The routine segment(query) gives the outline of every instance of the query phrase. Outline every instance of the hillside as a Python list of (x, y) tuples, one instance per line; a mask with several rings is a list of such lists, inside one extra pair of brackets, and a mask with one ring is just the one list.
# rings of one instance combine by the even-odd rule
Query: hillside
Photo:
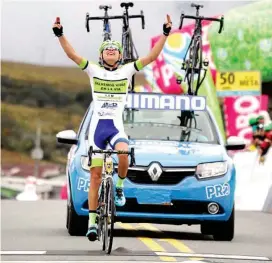
[[(89, 80), (87, 75), (76, 67), (71, 68), (67, 67), (48, 67), (30, 64), (1, 61), (1, 97), (2, 109), (1, 132), (2, 136), (1, 145), (1, 164), (26, 163), (34, 163), (30, 157), (30, 153), (35, 144), (36, 129), (39, 122), (41, 126), (42, 138), (42, 147), (44, 151), (44, 162), (53, 163), (65, 164), (67, 152), (71, 146), (57, 145), (55, 136), (60, 130), (71, 129), (77, 131), (83, 115), (92, 99), (89, 84)], [(143, 74), (136, 74), (136, 85), (144, 84), (145, 80)]]
[[(59, 67), (34, 65), (30, 64), (22, 63), (17, 63), (6, 61), (1, 61), (1, 75), (10, 77), (13, 79), (27, 81), (35, 83), (40, 82), (52, 85), (57, 89), (63, 91), (69, 91), (74, 92), (76, 89), (77, 91), (88, 90), (89, 92), (89, 79), (87, 75), (75, 66), (76, 67)], [(136, 76), (135, 80), (137, 85), (142, 85), (146, 82), (143, 74), (139, 72)]]

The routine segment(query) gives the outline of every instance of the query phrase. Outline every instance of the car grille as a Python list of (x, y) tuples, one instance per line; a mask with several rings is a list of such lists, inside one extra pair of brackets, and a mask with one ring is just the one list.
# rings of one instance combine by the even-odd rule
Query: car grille
[[(128, 198), (126, 199), (126, 203), (124, 206), (120, 207), (116, 207), (118, 213), (119, 212), (144, 213), (154, 213), (154, 214), (158, 213), (171, 214), (194, 214), (198, 215), (203, 214), (209, 214), (207, 210), (207, 207), (210, 202), (204, 201), (177, 200), (172, 200), (172, 206), (164, 205), (141, 204), (138, 204), (137, 199), (135, 198)], [(224, 209), (223, 208), (219, 203), (219, 210), (218, 214), (220, 214), (224, 213)], [(86, 200), (83, 205), (83, 209), (88, 209), (88, 200)]]
[[(176, 214), (209, 214), (207, 208), (207, 207), (210, 202), (201, 201), (177, 200), (172, 200), (172, 206), (164, 205), (139, 204), (138, 203), (136, 198), (127, 198), (126, 203), (123, 207), (117, 207), (117, 211), (120, 212), (149, 213), (153, 213)], [(220, 206), (218, 214), (222, 214), (224, 211), (222, 207)]]
[(194, 176), (194, 171), (163, 171), (158, 180), (157, 181), (153, 181), (151, 177), (147, 171), (133, 170), (128, 170), (127, 178), (132, 182), (136, 184), (147, 184), (168, 185), (174, 185), (179, 183), (185, 178), (190, 176)]

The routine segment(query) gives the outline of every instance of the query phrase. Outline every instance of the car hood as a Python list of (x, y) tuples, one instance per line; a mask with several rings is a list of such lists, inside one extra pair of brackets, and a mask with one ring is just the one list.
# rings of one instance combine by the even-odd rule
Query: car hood
[(133, 147), (135, 150), (135, 160), (137, 166), (148, 166), (151, 162), (156, 161), (160, 162), (162, 166), (196, 166), (200, 163), (208, 162), (221, 161), (225, 160), (225, 150), (223, 146), (216, 144), (200, 143), (186, 142), (146, 140), (134, 140), (130, 142), (130, 147)]

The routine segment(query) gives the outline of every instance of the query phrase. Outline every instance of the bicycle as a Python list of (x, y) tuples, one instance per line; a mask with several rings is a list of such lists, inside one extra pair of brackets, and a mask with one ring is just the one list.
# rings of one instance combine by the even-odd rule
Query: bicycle
[(109, 254), (111, 253), (113, 241), (113, 235), (115, 219), (116, 211), (114, 200), (114, 193), (113, 176), (114, 168), (113, 161), (111, 155), (114, 154), (126, 154), (131, 155), (130, 162), (130, 167), (134, 166), (135, 164), (134, 147), (129, 151), (100, 150), (93, 150), (92, 145), (89, 149), (88, 154), (89, 160), (88, 165), (91, 166), (92, 162), (92, 153), (100, 153), (104, 154), (103, 163), (102, 180), (100, 185), (98, 203), (97, 213), (98, 237), (98, 241), (102, 240), (102, 250)]
[[(124, 2), (120, 4), (120, 6), (125, 8), (125, 10), (123, 14), (123, 18), (122, 39), (122, 46), (124, 47), (123, 56), (123, 60), (124, 64), (125, 64), (136, 61), (139, 57), (137, 50), (133, 41), (132, 34), (129, 24), (129, 19), (132, 18), (141, 18), (142, 22), (142, 29), (145, 29), (145, 22), (144, 15), (142, 10), (140, 11), (140, 15), (129, 15), (128, 10), (129, 7), (133, 7), (135, 5), (131, 2), (125, 3)], [(134, 90), (135, 76), (133, 74), (132, 79), (132, 81), (130, 90), (133, 94)]]
[(86, 15), (85, 26), (87, 30), (87, 32), (90, 32), (89, 21), (92, 20), (103, 20), (103, 37), (104, 41), (112, 39), (111, 38), (111, 26), (109, 20), (112, 19), (119, 19), (122, 17), (118, 16), (109, 16), (108, 13), (108, 9), (112, 9), (112, 6), (110, 5), (101, 5), (100, 4), (99, 9), (104, 9), (104, 16), (102, 17), (90, 17), (90, 15), (87, 11)]
[[(220, 19), (214, 18), (209, 17), (199, 16), (199, 9), (204, 7), (203, 5), (199, 5), (192, 3), (191, 6), (196, 8), (196, 16), (192, 16), (181, 14), (180, 21), (179, 29), (182, 29), (183, 21), (186, 17), (188, 19), (192, 19), (196, 20), (194, 32), (189, 45), (182, 62), (181, 70), (185, 70), (184, 82), (187, 78), (188, 88), (188, 95), (197, 95), (199, 89), (206, 76), (207, 68), (209, 66), (209, 62), (207, 58), (203, 62), (202, 55), (202, 21), (206, 20), (207, 21), (215, 21), (220, 23), (220, 27), (218, 33), (221, 34), (224, 24), (224, 15)], [(194, 74), (198, 74), (196, 86), (196, 92), (193, 87), (194, 83)], [(201, 70), (204, 70), (204, 76), (200, 82)], [(177, 78), (177, 84), (181, 84), (182, 80)], [(189, 52), (189, 57), (186, 61), (186, 59), (188, 52)]]
[[(122, 35), (123, 57), (123, 64), (126, 64), (130, 62), (136, 61), (139, 57), (137, 51), (133, 42), (131, 30), (129, 26), (129, 19), (136, 18), (141, 18), (142, 22), (142, 29), (145, 29), (145, 23), (144, 14), (142, 10), (140, 11), (140, 15), (129, 15), (128, 11), (129, 7), (133, 7), (135, 5), (131, 2), (127, 2), (129, 3), (122, 2), (120, 5), (121, 8), (125, 8), (123, 15), (119, 16), (108, 16), (108, 9), (110, 9), (113, 7), (110, 5), (100, 5), (99, 8), (105, 10), (104, 16), (94, 17), (90, 17), (89, 13), (86, 14), (86, 21), (85, 25), (88, 33), (90, 32), (89, 21), (92, 20), (103, 20), (103, 37), (104, 41), (111, 39), (111, 31), (110, 20), (115, 19), (123, 19)], [(133, 93), (134, 87), (134, 81), (135, 83), (134, 76), (132, 78), (132, 85), (131, 90)]]

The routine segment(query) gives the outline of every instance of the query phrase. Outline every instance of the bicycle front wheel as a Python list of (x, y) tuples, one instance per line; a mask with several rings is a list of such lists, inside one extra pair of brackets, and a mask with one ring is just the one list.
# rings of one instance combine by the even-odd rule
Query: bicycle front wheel
[(105, 209), (105, 213), (103, 221), (104, 221), (103, 226), (104, 224), (103, 231), (103, 248), (105, 247), (106, 254), (110, 254), (112, 249), (113, 239), (114, 224), (115, 214), (114, 193), (114, 189), (112, 177), (107, 178), (106, 187), (106, 198)]

